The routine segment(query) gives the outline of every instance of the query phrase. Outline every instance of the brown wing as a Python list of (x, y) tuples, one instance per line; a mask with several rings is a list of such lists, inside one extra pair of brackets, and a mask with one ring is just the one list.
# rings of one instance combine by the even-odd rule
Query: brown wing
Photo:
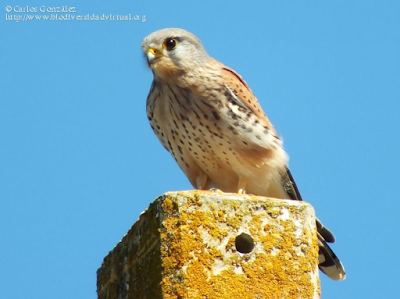
[[(231, 95), (229, 100), (233, 102), (238, 106), (244, 109), (244, 111), (247, 115), (252, 114), (258, 123), (262, 126), (260, 130), (267, 130), (275, 139), (280, 140), (272, 124), (267, 117), (257, 99), (247, 84), (240, 75), (233, 70), (220, 63), (221, 67), (221, 71), (224, 81), (225, 86)], [(241, 154), (242, 159), (246, 160), (253, 165), (258, 167), (260, 163), (264, 163), (266, 159), (274, 159), (276, 149), (269, 144), (262, 145), (257, 142), (248, 142), (252, 144), (251, 149), (247, 146), (239, 146), (235, 149)]]
[(240, 75), (233, 70), (223, 65), (222, 66), (222, 73), (226, 86), (232, 91), (239, 106), (245, 107), (254, 113), (259, 119), (259, 121), (269, 129), (274, 131), (273, 126), (265, 114), (261, 106), (251, 90), (247, 84)]

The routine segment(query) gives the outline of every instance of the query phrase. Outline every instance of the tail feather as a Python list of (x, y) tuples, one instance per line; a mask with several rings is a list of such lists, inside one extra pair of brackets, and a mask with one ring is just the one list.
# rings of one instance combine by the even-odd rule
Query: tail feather
[[(317, 217), (316, 222), (318, 235), (319, 257), (319, 269), (325, 274), (329, 277), (334, 280), (344, 280), (346, 276), (345, 270), (343, 265), (327, 243), (335, 243), (335, 238), (332, 232), (322, 224), (322, 223)], [(289, 197), (294, 200), (302, 200), (300, 193), (289, 169), (288, 168), (286, 174), (282, 176), (282, 185)]]
[(321, 234), (321, 235), (325, 241), (329, 243), (333, 243), (335, 242), (335, 238), (332, 232), (322, 224), (322, 223), (318, 218), (316, 219), (317, 229), (318, 233)]
[(343, 265), (332, 250), (325, 241), (323, 237), (318, 233), (319, 258), (319, 269), (325, 274), (329, 277), (334, 280), (344, 280), (346, 276), (345, 270)]

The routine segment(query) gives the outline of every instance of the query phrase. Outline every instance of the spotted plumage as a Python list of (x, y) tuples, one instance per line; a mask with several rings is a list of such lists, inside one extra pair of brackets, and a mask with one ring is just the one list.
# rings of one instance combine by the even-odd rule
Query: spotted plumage
[[(153, 33), (144, 39), (142, 47), (154, 77), (147, 101), (147, 115), (152, 128), (163, 146), (169, 151), (195, 188), (200, 189), (217, 188), (225, 192), (245, 192), (257, 195), (302, 200), (291, 174), (287, 167), (288, 157), (283, 148), (282, 142), (253, 93), (239, 74), (209, 56), (198, 38), (185, 30), (174, 28), (168, 28)], [(320, 269), (333, 279), (345, 279), (344, 268), (326, 242), (335, 242), (332, 233), (317, 220), (318, 235), (320, 251)]]

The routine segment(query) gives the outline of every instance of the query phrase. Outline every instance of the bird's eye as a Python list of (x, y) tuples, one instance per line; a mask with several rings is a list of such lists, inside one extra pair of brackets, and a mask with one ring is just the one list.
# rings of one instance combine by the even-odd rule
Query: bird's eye
[(178, 44), (178, 43), (177, 39), (171, 38), (169, 38), (164, 41), (163, 45), (166, 50), (170, 51), (174, 49), (175, 49)]

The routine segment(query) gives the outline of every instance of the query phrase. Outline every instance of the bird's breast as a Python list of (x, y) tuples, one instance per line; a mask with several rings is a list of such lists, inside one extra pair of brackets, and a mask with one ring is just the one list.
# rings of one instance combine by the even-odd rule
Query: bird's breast
[(188, 89), (184, 89), (177, 86), (167, 84), (162, 86), (157, 84), (152, 89), (148, 99), (147, 110), (150, 122), (155, 133), (163, 145), (173, 156), (184, 172), (187, 173), (192, 165), (199, 167), (213, 180), (215, 185), (223, 190), (227, 189), (234, 190), (225, 186), (224, 181), (236, 181), (242, 176), (260, 178), (270, 176), (272, 169), (277, 172), (286, 165), (287, 157), (282, 147), (282, 141), (266, 128), (257, 120), (257, 116), (229, 102), (222, 92), (211, 97), (202, 97)]

